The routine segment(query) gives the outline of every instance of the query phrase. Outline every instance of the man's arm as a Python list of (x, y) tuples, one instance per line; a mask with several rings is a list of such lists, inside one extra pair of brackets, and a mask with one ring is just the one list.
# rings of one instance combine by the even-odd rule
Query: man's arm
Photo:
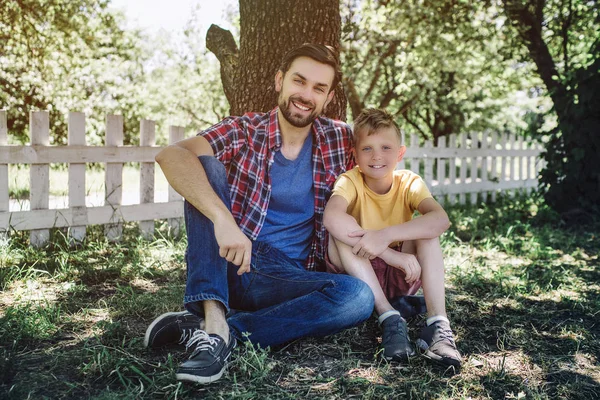
[(156, 161), (160, 166), (171, 186), (192, 205), (213, 222), (215, 230), (215, 236), (220, 248), (220, 256), (240, 267), (238, 271), (239, 275), (250, 270), (251, 242), (241, 231), (231, 213), (213, 190), (208, 180), (204, 169), (198, 157), (203, 155), (214, 156), (212, 148), (206, 139), (200, 136), (196, 136), (181, 141), (167, 147), (159, 152), (156, 157)]

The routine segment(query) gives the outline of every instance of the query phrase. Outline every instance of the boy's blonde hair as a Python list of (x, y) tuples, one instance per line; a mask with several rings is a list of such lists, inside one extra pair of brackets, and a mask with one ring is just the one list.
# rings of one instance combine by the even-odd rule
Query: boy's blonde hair
[(383, 128), (391, 128), (393, 127), (397, 135), (399, 141), (402, 145), (402, 136), (399, 128), (392, 115), (386, 111), (381, 109), (367, 108), (361, 112), (354, 122), (353, 135), (353, 142), (356, 143), (358, 135), (361, 131), (366, 131), (368, 137)]

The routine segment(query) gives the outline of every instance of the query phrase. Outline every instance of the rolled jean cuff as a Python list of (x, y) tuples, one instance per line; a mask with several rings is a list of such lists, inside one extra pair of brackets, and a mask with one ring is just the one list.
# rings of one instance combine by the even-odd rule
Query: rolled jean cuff
[(201, 294), (194, 295), (189, 295), (184, 296), (184, 306), (186, 310), (195, 315), (200, 317), (204, 317), (204, 310), (202, 306), (197, 303), (210, 300), (218, 301), (222, 304), (225, 309), (226, 314), (230, 312), (230, 309), (225, 300), (221, 297), (216, 295), (210, 294)]

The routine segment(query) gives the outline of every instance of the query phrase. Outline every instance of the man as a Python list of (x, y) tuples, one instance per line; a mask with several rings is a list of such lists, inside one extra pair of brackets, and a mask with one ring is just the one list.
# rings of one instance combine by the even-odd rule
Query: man
[(278, 107), (268, 113), (250, 113), (240, 117), (230, 117), (192, 138), (181, 141), (162, 150), (156, 158), (172, 187), (185, 198), (185, 217), (188, 240), (186, 259), (188, 274), (184, 302), (187, 312), (163, 314), (150, 325), (146, 333), (145, 345), (155, 347), (176, 341), (187, 342), (188, 347), (196, 347), (178, 370), (176, 379), (206, 383), (219, 379), (237, 340), (248, 340), (263, 347), (275, 345), (302, 337), (328, 335), (358, 324), (371, 316), (374, 303), (372, 290), (364, 283), (354, 277), (316, 272), (317, 266), (322, 269), (326, 248), (326, 233), (323, 224), (323, 211), (336, 177), (353, 166), (349, 125), (319, 116), (332, 99), (341, 75), (337, 58), (332, 49), (323, 45), (305, 44), (287, 53), (275, 78), (275, 89), (279, 93)]

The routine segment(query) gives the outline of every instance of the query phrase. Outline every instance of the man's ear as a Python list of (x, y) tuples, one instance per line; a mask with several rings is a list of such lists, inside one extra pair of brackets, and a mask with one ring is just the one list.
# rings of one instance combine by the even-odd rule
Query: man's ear
[(331, 90), (327, 97), (327, 99), (324, 105), (324, 108), (326, 108), (328, 104), (332, 101), (335, 95), (335, 90)]
[(401, 161), (405, 154), (407, 149), (405, 145), (402, 145), (399, 150), (398, 153), (398, 158), (397, 160), (398, 162)]
[(276, 92), (280, 92), (282, 88), (282, 85), (284, 74), (280, 69), (276, 74), (275, 79), (275, 90)]

